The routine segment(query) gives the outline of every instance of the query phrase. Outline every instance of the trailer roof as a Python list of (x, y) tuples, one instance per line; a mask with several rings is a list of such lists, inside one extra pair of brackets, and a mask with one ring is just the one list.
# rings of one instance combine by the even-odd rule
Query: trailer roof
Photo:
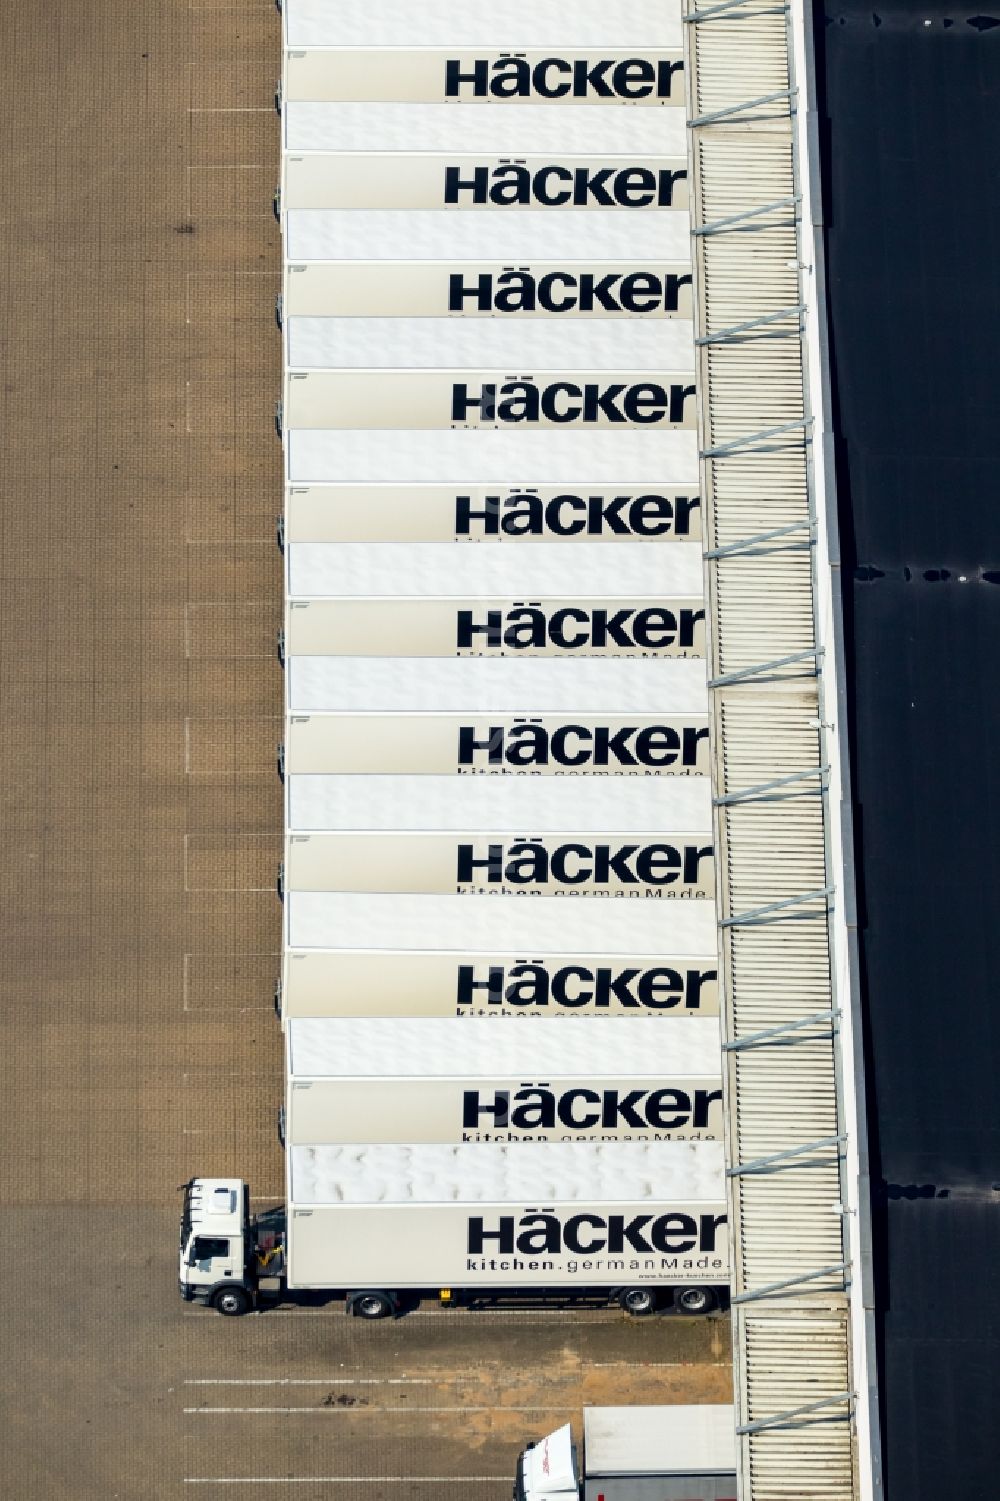
[(545, 152), (605, 157), (622, 155), (683, 157), (686, 152), (686, 122), (682, 109), (616, 107), (610, 110), (589, 104), (566, 105), (479, 103), (463, 109), (456, 121), (456, 103), (284, 101), (282, 112), (285, 148), (289, 152), (415, 151), (500, 153), (505, 156)]
[(705, 713), (707, 706), (706, 665), (704, 659), (634, 658), (576, 660), (568, 673), (564, 661), (543, 658), (521, 661), (498, 659), (299, 657), (289, 653), (286, 670), (289, 713), (337, 710), (344, 712), (404, 712), (425, 710), (430, 703), (440, 712), (647, 714), (654, 703), (665, 711)]
[(668, 1470), (695, 1474), (736, 1473), (736, 1423), (732, 1404), (683, 1405), (671, 1406), (584, 1407), (584, 1449), (587, 1477), (602, 1477), (617, 1474), (657, 1474)]
[(365, 542), (300, 542), (288, 543), (288, 591), (290, 598), (372, 596), (450, 596), (460, 587), (463, 596), (492, 595), (517, 599), (550, 596), (556, 579), (563, 596), (605, 595), (611, 582), (617, 595), (694, 596), (701, 591), (702, 558), (700, 544), (678, 541), (668, 547), (622, 546), (611, 559), (605, 542), (533, 542), (529, 546), (468, 544), (459, 555), (454, 541), (421, 543)]
[(459, 1144), (291, 1146), (288, 1150), (288, 1195), (292, 1207), (350, 1204), (453, 1203), (514, 1203), (548, 1205), (580, 1201), (622, 1203), (704, 1200), (714, 1205), (725, 1198), (723, 1147), (718, 1142), (574, 1143)]
[(446, 895), (303, 892), (288, 891), (284, 894), (288, 945), (303, 948), (441, 949), (456, 952), (509, 952), (517, 955), (602, 952), (621, 953), (715, 954), (716, 923), (714, 901), (601, 900), (599, 927), (595, 926), (594, 901), (497, 896), (480, 899)]
[(287, 1032), (288, 1079), (427, 1078), (495, 1078), (529, 1076), (532, 1080), (574, 1076), (655, 1078), (683, 1074), (704, 1078), (718, 1077), (722, 1068), (719, 1023), (712, 1019), (686, 1019), (677, 1026), (664, 1025), (665, 1017), (656, 1016), (641, 1018), (589, 1018), (590, 1024), (568, 1029), (559, 1018), (539, 1018), (526, 1028), (495, 1018), (306, 1018), (289, 1020)]
[(286, 777), (288, 832), (460, 830), (538, 834), (553, 831), (661, 834), (702, 829), (709, 840), (712, 823), (711, 795), (708, 777), (598, 776), (575, 777), (488, 776), (292, 773)]
[[(508, 322), (501, 316), (460, 319), (456, 317), (369, 317), (290, 313), (285, 318), (289, 369), (293, 373), (306, 370), (443, 367), (533, 372), (578, 369), (616, 371), (691, 371), (693, 381), (694, 349), (692, 325), (689, 319), (591, 318), (560, 321), (558, 317), (537, 316)], [(473, 283), (476, 272), (463, 278)]]
[(417, 7), (409, 0), (340, 0), (335, 6), (328, 0), (283, 0), (285, 42), (292, 47), (331, 45), (417, 47), (434, 45), (510, 47), (512, 37), (525, 49), (540, 46), (564, 48), (587, 46), (646, 47), (678, 46), (681, 41), (680, 10), (652, 0), (577, 0), (569, 7), (561, 0), (507, 0), (499, 7), (487, 0), (472, 0), (459, 7), (451, 0), (425, 0)]
[(548, 428), (526, 435), (520, 431), (494, 430), (299, 427), (285, 421), (287, 477), (291, 484), (318, 484), (330, 482), (508, 484), (512, 475), (530, 473), (529, 484), (573, 486), (583, 473), (593, 481), (624, 487), (647, 483), (649, 475), (657, 475), (661, 484), (686, 483), (697, 468), (697, 438), (692, 430), (620, 432), (616, 429), (588, 432)]
[[(690, 259), (690, 220), (686, 209), (650, 209), (635, 213), (612, 210), (565, 209), (555, 213), (525, 209), (512, 214), (445, 212), (435, 209), (407, 210), (405, 254), (410, 259), (484, 260), (521, 263), (545, 257), (573, 260), (627, 259), (634, 262), (665, 257), (675, 260)], [(401, 254), (399, 210), (294, 209), (283, 207), (286, 259), (291, 262), (351, 259), (370, 261), (399, 260)]]

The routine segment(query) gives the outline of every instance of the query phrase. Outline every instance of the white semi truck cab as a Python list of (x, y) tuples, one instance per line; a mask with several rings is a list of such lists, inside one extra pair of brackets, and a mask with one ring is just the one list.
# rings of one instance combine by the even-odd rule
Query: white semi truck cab
[(728, 1404), (693, 1405), (584, 1408), (583, 1466), (569, 1424), (524, 1449), (517, 1462), (512, 1501), (736, 1501), (735, 1450), (736, 1444), (734, 1408)]
[(284, 1211), (275, 1209), (253, 1219), (249, 1214), (249, 1186), (237, 1179), (193, 1179), (184, 1185), (179, 1250), (179, 1285), (182, 1298), (214, 1307), (219, 1312), (232, 1317), (247, 1312), (270, 1282), (278, 1289), (284, 1265)]

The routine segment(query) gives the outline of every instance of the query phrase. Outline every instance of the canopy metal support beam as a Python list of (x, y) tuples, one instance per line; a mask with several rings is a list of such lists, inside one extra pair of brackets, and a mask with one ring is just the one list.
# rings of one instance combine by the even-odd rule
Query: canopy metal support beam
[(749, 925), (758, 925), (762, 922), (784, 920), (771, 914), (779, 913), (786, 914), (789, 918), (826, 916), (826, 910), (801, 914), (790, 913), (786, 910), (812, 900), (818, 900), (832, 896), (836, 889), (832, 884), (812, 891), (774, 902), (735, 916), (721, 919), (718, 924), (721, 929)]
[[(816, 524), (810, 519), (801, 521), (792, 523), (747, 537), (704, 552), (703, 556), (707, 560), (717, 560), (739, 554), (758, 555), (755, 550), (759, 548), (765, 543), (806, 530), (813, 532)], [(814, 545), (811, 536), (808, 541), (788, 544), (783, 548), (765, 548), (764, 553), (768, 554), (782, 550), (806, 550)]]
[(781, 1280), (731, 1297), (730, 1304), (734, 1305), (752, 1302), (791, 1288), (838, 1273), (846, 1275), (851, 1263), (845, 1260), (795, 1277)]
[[(806, 304), (797, 304), (705, 335), (695, 339), (695, 347), (702, 347), (725, 342), (749, 342), (736, 337), (748, 331), (794, 317), (801, 319), (806, 311)], [(801, 332), (801, 321), (795, 328), (773, 333), (770, 337), (784, 337)]]
[(755, 1159), (747, 1163), (739, 1164), (726, 1170), (727, 1179), (757, 1173), (778, 1164), (784, 1164), (807, 1154), (831, 1147), (843, 1145), (848, 1139), (846, 1133), (838, 1134), (816, 1139), (812, 1141)]
[(819, 659), (823, 656), (823, 648), (818, 648), (795, 653), (746, 668), (737, 670), (709, 680), (708, 687), (714, 689), (752, 678), (760, 677), (778, 668), (811, 660), (817, 663), (817, 672)]
[[(729, 793), (713, 799), (713, 806), (719, 807), (754, 801), (779, 801), (784, 799), (767, 795), (775, 789), (794, 784), (815, 777), (823, 778), (829, 770), (829, 765), (822, 765), (793, 773), (752, 787)], [(819, 788), (806, 790), (802, 795), (817, 795), (826, 790), (822, 784)]]
[[(855, 1397), (855, 1391), (848, 1390), (799, 1407), (775, 1414), (748, 1424), (738, 1426), (736, 1430), (737, 1435), (757, 1433), (774, 1427), (787, 1425), (789, 1420), (810, 1413), (819, 1411), (827, 1407), (846, 1402), (850, 1403)], [(850, 1415), (849, 1411), (839, 1416), (846, 1421)], [(790, 1424), (794, 1427), (807, 1426), (802, 1424)]]
[(794, 194), (722, 218), (694, 228), (691, 232), (693, 237), (707, 237), (733, 229), (750, 229), (782, 227), (786, 223), (794, 224), (797, 220), (783, 221), (769, 221), (762, 226), (748, 222), (781, 209), (797, 207), (801, 201), (801, 195)]
[[(724, 120), (731, 120), (761, 106), (782, 100), (792, 101), (797, 92), (794, 88), (776, 91), (738, 104), (728, 106), (691, 119), (687, 122), (689, 130)], [(791, 108), (788, 113), (794, 113)]]
[(723, 1043), (722, 1048), (723, 1052), (735, 1052), (763, 1045), (799, 1029), (829, 1021), (832, 1025), (841, 1016), (840, 1009), (828, 1009), (800, 1018)]

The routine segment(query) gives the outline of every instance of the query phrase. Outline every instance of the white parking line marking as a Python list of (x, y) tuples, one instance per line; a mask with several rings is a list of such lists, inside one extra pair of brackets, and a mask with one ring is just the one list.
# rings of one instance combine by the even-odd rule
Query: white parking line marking
[(324, 1405), (309, 1407), (303, 1406), (285, 1407), (263, 1406), (241, 1407), (184, 1407), (183, 1412), (187, 1415), (279, 1414), (284, 1415), (296, 1414), (317, 1415), (329, 1414), (359, 1416), (386, 1412), (445, 1413), (476, 1412), (517, 1412), (521, 1413), (566, 1412), (576, 1411), (575, 1407), (565, 1405), (505, 1406), (499, 1408), (494, 1404), (475, 1406), (460, 1404), (451, 1406), (397, 1407), (381, 1405), (350, 1406)]
[(382, 1476), (248, 1477), (185, 1477), (184, 1484), (226, 1485), (299, 1484), (396, 1484), (498, 1482), (510, 1483), (510, 1475), (434, 1476), (412, 1476)]
[[(185, 1379), (183, 1385), (208, 1386), (263, 1386), (358, 1385), (434, 1385), (434, 1381), (428, 1378), (344, 1378), (338, 1375), (324, 1378), (199, 1378)], [(448, 1377), (441, 1380), (458, 1381), (459, 1377)]]

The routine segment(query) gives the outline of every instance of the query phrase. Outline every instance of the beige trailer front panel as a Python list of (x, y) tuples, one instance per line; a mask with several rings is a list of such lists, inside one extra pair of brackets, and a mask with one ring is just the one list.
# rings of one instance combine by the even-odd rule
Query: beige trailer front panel
[(285, 891), (454, 893), (460, 895), (498, 894), (624, 898), (707, 898), (714, 894), (714, 860), (710, 839), (702, 834), (647, 835), (591, 834), (584, 836), (550, 834), (542, 838), (466, 833), (331, 833), (288, 837), (284, 878)]
[(519, 324), (524, 318), (572, 319), (689, 319), (692, 315), (692, 277), (690, 265), (679, 262), (620, 262), (554, 261), (533, 259), (531, 263), (428, 261), (335, 262), (292, 265), (286, 268), (283, 311), (285, 318), (308, 317), (337, 318), (503, 318)]
[[(668, 1070), (654, 1075), (647, 1069), (642, 1075), (615, 1077), (606, 1072), (548, 1079), (544, 1084), (498, 1075), (490, 1080), (396, 1079), (290, 1081), (285, 1120), (286, 1142), (297, 1145), (379, 1142), (448, 1143), (520, 1143), (636, 1141), (717, 1141), (722, 1139), (722, 1093), (719, 1075), (687, 1076)], [(587, 1029), (605, 1024), (593, 1020)]]
[(285, 533), (286, 543), (476, 543), (545, 544), (628, 542), (696, 542), (701, 540), (701, 509), (697, 482), (681, 488), (662, 484), (616, 487), (598, 483), (582, 483), (565, 489), (551, 486), (337, 485), (293, 486), (286, 492)]
[(642, 777), (709, 775), (708, 718), (665, 713), (632, 717), (480, 714), (463, 714), (291, 716), (286, 727), (284, 761), (286, 774), (399, 774), (487, 776), (619, 776)]
[(618, 1017), (635, 1019), (660, 1013), (677, 1019), (718, 1016), (717, 961), (714, 954), (698, 959), (637, 953), (621, 954), (574, 952), (522, 955), (506, 952), (344, 950), (324, 951), (286, 950), (281, 994), (282, 1022), (308, 1017), (530, 1017)]
[[(285, 108), (293, 102), (454, 103), (529, 105), (581, 106), (614, 104), (658, 108), (684, 106), (683, 58), (679, 51), (611, 48), (518, 51), (516, 55), (498, 49), (334, 47), (286, 51), (282, 101)], [(464, 131), (465, 121), (451, 123), (456, 134)]]
[(286, 656), (431, 658), (556, 657), (570, 660), (594, 656), (636, 658), (703, 657), (705, 609), (699, 597), (523, 600), (487, 598), (410, 600), (390, 597), (365, 600), (291, 601), (288, 611), (285, 646)]
[(526, 155), (513, 162), (499, 155), (434, 152), (365, 153), (344, 151), (285, 156), (282, 211), (309, 209), (398, 210), (444, 209), (454, 211), (487, 210), (558, 212), (572, 210), (627, 211), (688, 208), (687, 158), (663, 155)]

